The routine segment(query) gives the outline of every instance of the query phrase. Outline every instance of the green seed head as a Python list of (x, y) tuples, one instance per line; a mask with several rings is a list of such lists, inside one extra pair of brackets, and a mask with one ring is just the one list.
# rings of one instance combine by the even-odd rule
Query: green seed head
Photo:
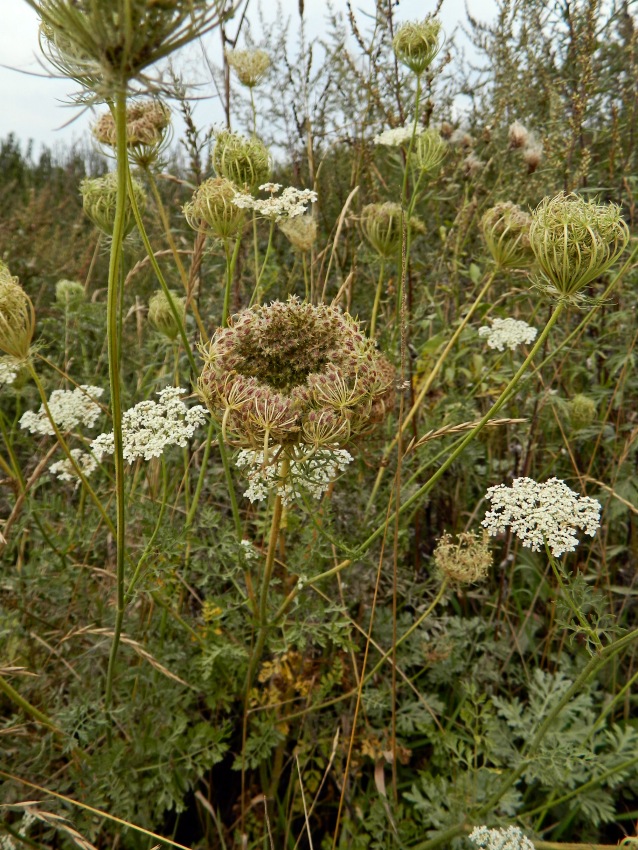
[(568, 408), (571, 426), (575, 430), (579, 430), (591, 424), (597, 416), (597, 410), (595, 402), (589, 397), (583, 394), (578, 394), (571, 399), (568, 404)]
[(62, 279), (56, 283), (55, 291), (56, 301), (67, 309), (74, 309), (85, 300), (85, 292), (84, 287), (80, 282)]
[(483, 216), (481, 220), (481, 228), (485, 242), (496, 264), (502, 269), (521, 269), (529, 267), (534, 258), (530, 245), (529, 236), (531, 216), (516, 205), (510, 202), (502, 202), (489, 209)]
[(433, 129), (429, 129), (424, 132), (417, 135), (415, 141), (413, 153), (413, 162), (418, 169), (423, 172), (431, 172), (438, 168), (446, 155), (448, 147), (442, 138), (439, 132)]
[(248, 88), (252, 88), (258, 84), (263, 79), (271, 64), (271, 60), (268, 54), (262, 50), (228, 50), (226, 54), (228, 65), (233, 69), (241, 83)]
[(187, 221), (192, 228), (201, 232), (211, 231), (215, 235), (221, 238), (227, 238), (235, 236), (241, 227), (244, 219), (244, 211), (232, 202), (238, 190), (236, 186), (229, 180), (224, 177), (209, 178), (201, 184), (195, 192), (191, 200), (182, 208)]
[(439, 41), (441, 29), (440, 21), (431, 17), (419, 22), (405, 22), (396, 32), (392, 44), (395, 53), (398, 59), (419, 77), (428, 68), (439, 51), (440, 45)]
[(249, 139), (240, 135), (225, 130), (217, 133), (213, 156), (213, 166), (218, 176), (225, 178), (241, 188), (247, 187), (251, 191), (256, 190), (259, 185), (267, 182), (270, 174), (270, 158), (267, 148), (255, 137)]
[[(163, 290), (159, 290), (150, 298), (149, 303), (148, 318), (150, 322), (156, 329), (170, 340), (173, 341), (177, 338), (180, 329), (180, 325), (177, 321), (169, 303), (168, 297)], [(169, 290), (172, 303), (183, 325), (185, 315), (185, 297), (178, 297), (176, 292)]]
[(31, 301), (18, 282), (18, 278), (12, 276), (6, 266), (0, 262), (0, 351), (21, 362), (28, 358), (31, 341), (35, 330), (35, 312)]
[(553, 198), (546, 197), (533, 212), (529, 236), (530, 243), (549, 293), (563, 300), (573, 299), (589, 283), (596, 279), (613, 264), (623, 251), (629, 238), (628, 226), (622, 218), (620, 208), (614, 204), (598, 204), (594, 201), (587, 201), (577, 195), (561, 193)]
[(363, 234), (366, 239), (382, 258), (389, 258), (396, 255), (402, 245), (402, 231), (403, 211), (399, 204), (391, 202), (380, 204), (368, 204), (362, 210), (360, 221)]
[(441, 537), (433, 554), (435, 565), (440, 575), (454, 584), (471, 584), (484, 580), (493, 563), (493, 557), (488, 547), (485, 537), (480, 537), (473, 532), (462, 532), (457, 537), (457, 543), (453, 542), (451, 535), (445, 534)]
[[(99, 229), (106, 234), (112, 236), (115, 222), (117, 191), (117, 175), (114, 171), (102, 177), (83, 180), (80, 186), (80, 190), (83, 200), (83, 208), (86, 214)], [(125, 208), (124, 223), (124, 236), (128, 235), (135, 226), (135, 222), (130, 202), (127, 195)], [(133, 178), (132, 183), (137, 205), (141, 214), (145, 211), (146, 199), (144, 191), (140, 183)]]

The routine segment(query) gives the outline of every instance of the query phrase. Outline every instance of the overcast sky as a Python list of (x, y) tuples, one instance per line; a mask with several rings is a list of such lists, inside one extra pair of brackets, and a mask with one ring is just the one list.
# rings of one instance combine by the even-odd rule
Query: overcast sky
[[(79, 116), (78, 109), (63, 105), (76, 86), (72, 81), (44, 78), (45, 70), (39, 63), (38, 28), (37, 17), (25, 0), (0, 0), (0, 62), (4, 67), (0, 67), (0, 138), (4, 138), (12, 131), (21, 142), (34, 139), (36, 151), (44, 144), (54, 149), (59, 143), (68, 145), (87, 136), (87, 128), (95, 118), (89, 112)], [(432, 0), (401, 0), (395, 4), (397, 21), (421, 19), (435, 7)], [(307, 34), (320, 33), (324, 30), (325, 0), (304, 0)], [(465, 0), (444, 0), (441, 17), (445, 32), (449, 34), (465, 17)], [(223, 120), (221, 110), (214, 97), (212, 85), (207, 93), (213, 97), (197, 105), (197, 120), (201, 125)], [(473, 15), (488, 21), (495, 12), (495, 0), (468, 0), (467, 5)], [(293, 33), (298, 21), (298, 0), (281, 0), (283, 15), (291, 17)], [(365, 23), (365, 13), (374, 14), (375, 0), (354, 0), (353, 6), (359, 14), (361, 22)], [(276, 3), (271, 0), (262, 0), (261, 5), (267, 19), (273, 20), (278, 14)], [(211, 60), (219, 64), (219, 39), (211, 39), (209, 46)], [(253, 34), (257, 37), (257, 0), (250, 0)], [(333, 0), (334, 11), (346, 12), (346, 0)], [(63, 127), (74, 116), (77, 120)], [(210, 78), (206, 71), (201, 79)]]

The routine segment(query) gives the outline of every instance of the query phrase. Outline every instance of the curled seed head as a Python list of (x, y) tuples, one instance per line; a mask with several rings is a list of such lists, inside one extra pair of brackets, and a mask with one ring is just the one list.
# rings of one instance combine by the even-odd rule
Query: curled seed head
[(420, 22), (407, 22), (400, 26), (393, 39), (392, 45), (397, 58), (414, 73), (420, 76), (428, 68), (440, 49), (439, 41), (441, 29), (441, 24), (438, 19), (430, 17)]
[[(149, 301), (148, 318), (151, 324), (161, 333), (172, 341), (176, 339), (179, 333), (180, 325), (177, 321), (166, 294), (163, 290), (159, 290), (152, 295)], [(169, 290), (171, 301), (183, 325), (185, 315), (185, 297), (178, 297), (174, 290)]]
[(545, 197), (533, 213), (529, 236), (531, 246), (550, 294), (563, 299), (573, 298), (589, 283), (596, 279), (613, 264), (623, 251), (629, 238), (629, 231), (618, 206), (612, 203), (598, 204), (594, 201), (587, 201), (577, 195), (561, 193), (553, 198)]
[(267, 52), (258, 49), (252, 50), (240, 50), (236, 49), (226, 51), (226, 57), (228, 64), (236, 74), (241, 84), (249, 88), (253, 88), (263, 79), (271, 64), (271, 60)]
[(31, 341), (35, 330), (35, 314), (32, 302), (18, 282), (18, 278), (11, 276), (8, 268), (0, 261), (0, 351), (22, 362), (28, 358)]
[(429, 129), (418, 135), (415, 140), (413, 154), (415, 166), (422, 172), (427, 172), (434, 171), (441, 163), (445, 157), (447, 152), (447, 147), (440, 133), (433, 129)]
[(56, 282), (55, 293), (56, 301), (67, 309), (76, 307), (85, 300), (85, 291), (84, 287), (80, 282), (62, 279)]
[(228, 238), (236, 235), (243, 222), (244, 216), (244, 211), (232, 202), (237, 192), (235, 185), (225, 177), (209, 178), (201, 184), (194, 193), (191, 201), (184, 205), (183, 211), (187, 221), (193, 229), (205, 232), (209, 229), (215, 235), (221, 238)]
[(569, 417), (572, 428), (576, 431), (581, 429), (589, 425), (595, 420), (597, 413), (597, 408), (593, 399), (583, 394), (578, 394), (571, 399), (568, 404)]
[(216, 141), (213, 153), (213, 166), (217, 175), (225, 178), (241, 188), (246, 187), (253, 191), (260, 185), (267, 182), (270, 174), (270, 157), (267, 149), (260, 140), (255, 137), (249, 139), (238, 134), (223, 130), (216, 135)]
[(533, 262), (534, 256), (530, 246), (529, 235), (531, 216), (516, 205), (510, 202), (502, 202), (487, 210), (481, 220), (481, 230), (487, 246), (497, 266), (503, 269), (526, 268)]
[[(108, 235), (113, 235), (115, 222), (117, 195), (117, 175), (114, 171), (101, 177), (84, 179), (80, 185), (80, 190), (83, 200), (83, 207), (84, 211), (91, 221), (103, 232)], [(132, 184), (136, 202), (140, 213), (144, 212), (146, 205), (146, 198), (143, 187), (137, 180), (133, 179)], [(127, 194), (125, 206), (124, 225), (124, 236), (128, 235), (135, 226), (135, 222), (130, 201)]]
[(365, 206), (362, 211), (360, 220), (361, 228), (365, 238), (381, 257), (388, 258), (396, 255), (402, 245), (402, 229), (403, 211), (399, 204), (391, 202), (380, 204), (370, 204)]

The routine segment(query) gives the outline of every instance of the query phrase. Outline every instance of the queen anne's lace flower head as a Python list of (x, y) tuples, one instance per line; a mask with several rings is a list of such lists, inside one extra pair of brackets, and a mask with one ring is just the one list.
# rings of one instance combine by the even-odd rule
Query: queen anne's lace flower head
[(317, 237), (317, 225), (315, 219), (310, 215), (303, 215), (290, 219), (284, 219), (279, 222), (279, 228), (289, 240), (293, 247), (302, 252), (310, 251)]
[(278, 222), (285, 219), (291, 219), (303, 215), (307, 210), (307, 204), (316, 202), (318, 197), (316, 191), (305, 189), (298, 189), (294, 187), (286, 187), (280, 195), (276, 195), (280, 188), (279, 184), (268, 183), (258, 188), (271, 192), (271, 196), (266, 199), (257, 199), (248, 193), (236, 192), (232, 202), (241, 209), (251, 209), (264, 217)]
[(486, 244), (496, 264), (503, 269), (515, 269), (526, 268), (533, 262), (534, 256), (530, 245), (529, 234), (531, 222), (531, 216), (515, 204), (508, 202), (501, 202), (487, 210), (481, 220), (481, 229)]
[(413, 122), (407, 122), (404, 126), (385, 130), (373, 138), (374, 145), (375, 144), (391, 147), (397, 147), (409, 143), (410, 139), (416, 134), (417, 138), (420, 134), (425, 132), (425, 128), (419, 124), (415, 127)]
[[(51, 474), (56, 476), (58, 480), (65, 481), (74, 481), (78, 486), (80, 479), (76, 470), (68, 457), (63, 459), (52, 464), (49, 470)], [(79, 449), (71, 449), (70, 453), (79, 468), (85, 477), (90, 475), (98, 466), (98, 461), (95, 456)]]
[(441, 24), (439, 20), (433, 17), (429, 17), (419, 22), (407, 22), (401, 25), (394, 36), (392, 45), (397, 58), (417, 75), (421, 75), (428, 68), (440, 49), (439, 39), (441, 30)]
[(203, 350), (205, 364), (198, 383), (200, 395), (217, 421), (221, 424), (223, 434), (241, 448), (264, 451), (266, 458), (275, 446), (291, 451), (305, 445), (317, 448), (337, 448), (345, 445), (353, 438), (366, 433), (382, 420), (393, 403), (395, 370), (363, 334), (355, 320), (335, 307), (302, 303), (294, 296), (285, 303), (278, 302), (245, 310), (232, 317), (228, 327), (218, 329), (210, 343)]
[[(79, 426), (92, 427), (101, 413), (101, 408), (93, 399), (101, 397), (104, 391), (101, 387), (82, 385), (73, 391), (61, 390), (53, 390), (48, 401), (49, 411), (57, 427), (64, 432), (69, 431)], [(55, 430), (42, 404), (37, 413), (30, 411), (25, 412), (20, 419), (20, 427), (34, 434), (54, 436)]]
[[(124, 459), (130, 464), (138, 458), (148, 460), (161, 455), (167, 446), (174, 445), (185, 447), (197, 428), (206, 422), (206, 410), (199, 404), (189, 409), (179, 397), (188, 391), (181, 388), (170, 387), (158, 392), (159, 401), (155, 402), (151, 400), (143, 401), (123, 413), (122, 419), (123, 453)], [(100, 459), (104, 453), (114, 453), (114, 439), (113, 432), (99, 435), (92, 443), (91, 448)]]
[(574, 550), (579, 541), (574, 533), (578, 528), (593, 537), (600, 524), (601, 505), (596, 499), (580, 496), (565, 485), (563, 481), (553, 478), (544, 483), (539, 483), (528, 477), (513, 479), (512, 486), (498, 485), (487, 489), (486, 499), (492, 503), (492, 510), (488, 511), (482, 524), (492, 536), (504, 532), (508, 526), (524, 546), (539, 552), (546, 542), (555, 557)]
[(4, 357), (0, 357), (0, 386), (6, 384), (8, 385), (14, 382), (20, 370), (21, 362), (13, 356), (6, 356)]
[(517, 826), (510, 826), (506, 828), (492, 829), (485, 826), (476, 826), (469, 836), (469, 840), (475, 844), (475, 846), (481, 850), (535, 850), (534, 845)]
[(506, 347), (514, 351), (519, 344), (531, 344), (537, 336), (537, 329), (520, 320), (509, 318), (504, 319), (494, 318), (490, 326), (483, 326), (478, 329), (479, 336), (487, 338), (487, 344), (489, 348), (503, 351)]
[(271, 65), (271, 61), (270, 57), (266, 51), (258, 49), (250, 50), (242, 50), (237, 49), (226, 51), (226, 57), (228, 64), (236, 74), (240, 82), (248, 88), (252, 88), (258, 84), (264, 77)]
[(341, 449), (318, 449), (290, 457), (287, 475), (282, 474), (282, 463), (265, 464), (263, 451), (243, 450), (239, 452), (236, 462), (237, 467), (244, 470), (249, 480), (249, 486), (243, 495), (252, 502), (265, 500), (271, 492), (275, 492), (282, 497), (284, 505), (291, 504), (304, 493), (318, 500), (331, 484), (353, 459), (348, 451)]
[(447, 533), (440, 538), (433, 554), (434, 563), (439, 573), (455, 584), (469, 584), (481, 581), (486, 577), (493, 562), (493, 558), (485, 540), (472, 532), (461, 532), (457, 537), (457, 542)]

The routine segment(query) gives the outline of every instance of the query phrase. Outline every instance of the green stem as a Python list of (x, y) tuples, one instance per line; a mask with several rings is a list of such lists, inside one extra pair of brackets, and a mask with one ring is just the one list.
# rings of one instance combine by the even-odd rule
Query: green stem
[(8, 683), (4, 677), (0, 676), (0, 691), (4, 693), (13, 703), (20, 707), (23, 711), (42, 724), (46, 726), (56, 733), (64, 734), (62, 730), (46, 715), (36, 708), (24, 698)]
[(375, 339), (376, 322), (380, 301), (385, 269), (385, 263), (384, 258), (381, 258), (379, 277), (376, 289), (370, 325), (369, 335), (371, 339)]
[(594, 643), (598, 652), (604, 647), (597, 633), (591, 627), (583, 613), (574, 602), (570, 591), (565, 587), (559, 567), (548, 546), (545, 540), (545, 547), (547, 556), (563, 597), (583, 630)]
[(125, 538), (126, 532), (123, 447), (120, 367), (121, 345), (118, 311), (120, 296), (119, 282), (129, 178), (126, 121), (126, 91), (118, 91), (113, 109), (116, 129), (117, 151), (117, 192), (116, 209), (109, 265), (107, 302), (107, 344), (109, 364), (109, 377), (114, 445), (116, 511), (116, 615), (113, 640), (109, 659), (105, 695), (105, 710), (109, 715), (112, 703), (114, 672), (125, 608), (124, 588)]

